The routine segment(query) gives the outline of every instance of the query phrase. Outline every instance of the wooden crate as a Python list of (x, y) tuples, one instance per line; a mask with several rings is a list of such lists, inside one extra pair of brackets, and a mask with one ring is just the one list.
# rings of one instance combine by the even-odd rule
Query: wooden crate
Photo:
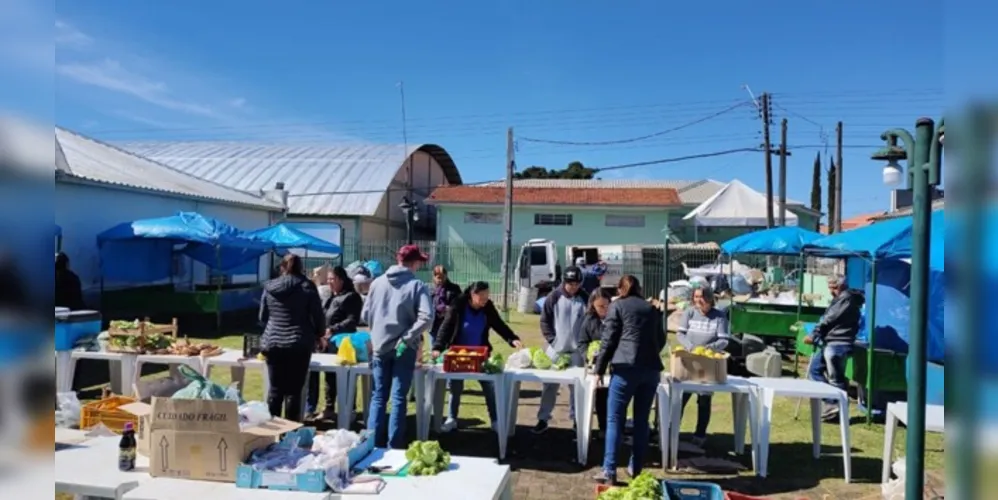
[(677, 381), (722, 384), (726, 382), (728, 371), (728, 361), (730, 356), (725, 352), (723, 358), (719, 359), (710, 358), (694, 354), (688, 351), (673, 351), (670, 355), (670, 373), (672, 378)]
[(109, 342), (107, 348), (109, 352), (116, 352), (138, 354), (144, 354), (147, 350), (146, 340), (149, 335), (165, 335), (171, 337), (175, 342), (178, 334), (178, 321), (175, 317), (170, 324), (153, 324), (148, 317), (139, 323), (138, 328), (120, 328), (112, 326), (108, 328), (108, 333), (112, 338), (117, 337), (137, 337), (136, 347), (128, 347), (116, 346)]
[[(488, 358), (488, 348), (475, 346), (452, 346), (444, 355), (444, 359), (443, 368), (444, 372), (467, 373), (478, 373), (482, 372), (484, 363)], [(457, 354), (461, 351), (466, 351), (470, 354)]]
[(100, 424), (119, 434), (123, 432), (126, 423), (132, 423), (133, 426), (137, 425), (138, 417), (128, 412), (118, 409), (122, 406), (135, 402), (134, 398), (116, 395), (110, 395), (105, 392), (104, 396), (99, 400), (84, 404), (81, 411), (80, 429), (84, 430), (92, 428)]

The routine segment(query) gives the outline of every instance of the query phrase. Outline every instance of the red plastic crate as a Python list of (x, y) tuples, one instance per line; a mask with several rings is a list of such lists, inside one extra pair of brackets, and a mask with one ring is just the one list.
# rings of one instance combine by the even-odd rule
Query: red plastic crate
[[(443, 372), (462, 373), (479, 373), (483, 371), (483, 366), (488, 357), (488, 348), (483, 346), (452, 346), (444, 355)], [(467, 354), (457, 354), (462, 351), (466, 351)]]
[(726, 498), (728, 500), (767, 500), (763, 497), (752, 496), (735, 492), (725, 492)]

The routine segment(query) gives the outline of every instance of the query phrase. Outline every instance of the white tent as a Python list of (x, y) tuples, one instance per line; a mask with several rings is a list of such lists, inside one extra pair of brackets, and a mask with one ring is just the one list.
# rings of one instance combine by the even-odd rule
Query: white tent
[[(684, 217), (684, 220), (693, 220), (695, 225), (699, 227), (767, 227), (767, 200), (765, 195), (754, 190), (737, 179), (730, 182)], [(798, 226), (798, 217), (788, 210), (786, 214), (786, 226)], [(779, 216), (779, 208), (778, 203), (774, 202), (773, 213), (776, 220)]]

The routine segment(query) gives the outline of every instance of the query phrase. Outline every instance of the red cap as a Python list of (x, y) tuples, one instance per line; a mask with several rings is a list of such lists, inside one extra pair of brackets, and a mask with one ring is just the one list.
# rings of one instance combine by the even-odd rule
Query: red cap
[(397, 253), (397, 260), (404, 262), (420, 261), (425, 262), (429, 260), (428, 255), (421, 251), (417, 245), (405, 245), (400, 248)]

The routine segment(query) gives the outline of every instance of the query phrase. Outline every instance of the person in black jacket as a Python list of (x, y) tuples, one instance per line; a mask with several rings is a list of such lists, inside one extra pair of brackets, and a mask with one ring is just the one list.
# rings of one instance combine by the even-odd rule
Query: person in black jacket
[[(810, 335), (804, 339), (804, 343), (816, 346), (808, 370), (810, 379), (830, 384), (844, 391), (848, 390), (849, 382), (845, 375), (846, 365), (854, 346), (859, 329), (865, 298), (861, 292), (848, 289), (843, 276), (829, 278), (828, 288), (833, 298), (819, 322)], [(838, 402), (834, 400), (826, 400), (822, 418), (827, 422), (832, 422), (839, 418)]]
[(435, 341), (435, 337), (442, 324), (448, 308), (462, 293), (460, 287), (449, 280), (447, 269), (442, 265), (436, 265), (433, 269), (432, 275), (435, 288), (433, 292), (434, 321), (429, 333), (431, 346)]
[[(323, 304), (326, 329), (318, 352), (336, 354), (336, 344), (330, 341), (334, 335), (356, 332), (363, 304), (360, 295), (356, 292), (352, 281), (343, 267), (335, 266), (327, 276), (330, 295)], [(325, 407), (320, 415), (313, 414), (318, 410), (319, 382), (319, 373), (313, 372), (309, 374), (308, 396), (306, 400), (306, 413), (311, 420), (320, 419), (329, 420), (335, 419), (336, 383), (336, 374), (332, 372), (325, 373)]]
[[(493, 330), (511, 346), (515, 348), (522, 348), (522, 342), (502, 319), (490, 298), (489, 286), (487, 282), (480, 281), (472, 284), (448, 308), (432, 348), (432, 356), (435, 361), (442, 353), (452, 346), (486, 347), (491, 355), (492, 347), (488, 339), (489, 331)], [(457, 428), (457, 420), (463, 388), (463, 380), (452, 380), (447, 383), (450, 394), (449, 410), (447, 418), (440, 432), (450, 432)], [(496, 398), (495, 389), (490, 381), (480, 381), (493, 431), (497, 430)]]
[(608, 368), (612, 367), (608, 398), (608, 417), (603, 466), (596, 478), (600, 482), (616, 483), (617, 454), (627, 416), (627, 409), (633, 398), (633, 438), (632, 455), (628, 468), (629, 476), (634, 477), (641, 472), (650, 434), (650, 414), (660, 381), (663, 365), (660, 354), (667, 343), (661, 313), (641, 297), (639, 281), (633, 275), (624, 275), (618, 283), (618, 299), (612, 302), (603, 324), (601, 345), (595, 368), (596, 384), (600, 383)]
[(288, 254), (281, 260), (279, 277), (265, 283), (259, 314), (259, 321), (265, 325), (261, 341), (261, 351), (266, 359), (270, 385), (268, 404), (271, 415), (284, 417), (293, 421), (301, 421), (303, 408), (302, 399), (312, 353), (316, 346), (321, 340), (325, 327), (325, 320), (316, 285), (303, 274), (302, 260), (297, 255)]
[[(591, 359), (588, 355), (589, 346), (593, 342), (601, 342), (603, 320), (607, 315), (610, 304), (610, 297), (598, 288), (590, 296), (588, 307), (578, 341), (578, 351), (577, 356), (584, 360), (586, 366), (593, 366), (597, 360), (594, 354)], [(607, 414), (608, 388), (601, 386), (595, 390), (595, 409), (597, 416), (599, 432), (605, 432), (607, 427)]]
[(55, 307), (65, 307), (71, 310), (79, 310), (84, 308), (81, 280), (69, 267), (70, 261), (68, 255), (60, 251), (56, 256), (55, 261)]

